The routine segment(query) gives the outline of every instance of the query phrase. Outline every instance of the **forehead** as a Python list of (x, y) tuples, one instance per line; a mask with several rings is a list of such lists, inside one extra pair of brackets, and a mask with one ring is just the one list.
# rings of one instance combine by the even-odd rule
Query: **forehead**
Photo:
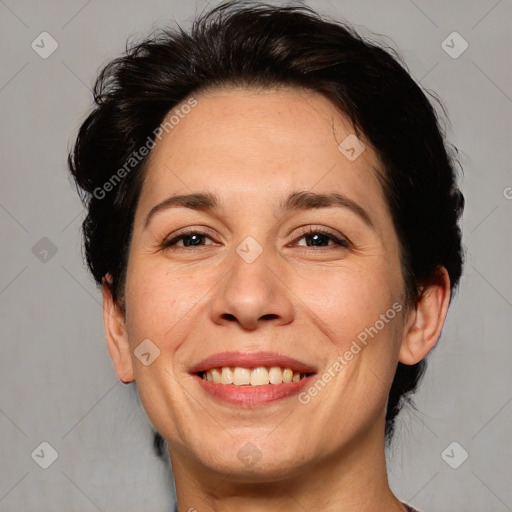
[[(194, 97), (196, 105), (177, 118), (178, 104), (167, 117), (174, 115), (172, 129), (165, 133), (150, 154), (146, 177), (141, 196), (141, 204), (148, 207), (170, 195), (208, 189), (214, 191), (221, 199), (230, 197), (242, 203), (280, 197), (292, 189), (320, 192), (338, 191), (351, 195), (352, 199), (369, 205), (385, 207), (382, 191), (377, 178), (379, 164), (374, 152), (362, 136), (358, 139), (351, 123), (326, 97), (314, 92), (287, 88), (273, 89), (234, 89), (212, 90)], [(357, 158), (347, 158), (355, 153)]]

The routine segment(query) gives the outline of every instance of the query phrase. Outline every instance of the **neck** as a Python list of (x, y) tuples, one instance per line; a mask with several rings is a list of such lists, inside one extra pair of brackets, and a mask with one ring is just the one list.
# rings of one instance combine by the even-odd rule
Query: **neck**
[(252, 512), (259, 509), (268, 512), (288, 511), (297, 512), (320, 510), (324, 512), (373, 512), (380, 509), (389, 512), (404, 512), (405, 508), (390, 490), (387, 478), (384, 448), (384, 436), (380, 433), (370, 432), (334, 453), (289, 470), (283, 470), (280, 475), (259, 475), (251, 482), (246, 476), (243, 480), (235, 471), (222, 473), (212, 470), (178, 447), (171, 447), (170, 452), (175, 482), (179, 512)]

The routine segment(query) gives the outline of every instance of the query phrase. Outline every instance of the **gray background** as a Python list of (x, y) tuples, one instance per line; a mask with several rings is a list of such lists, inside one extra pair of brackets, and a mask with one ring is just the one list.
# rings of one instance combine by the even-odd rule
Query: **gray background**
[[(79, 230), (83, 210), (67, 176), (66, 152), (91, 103), (90, 89), (99, 66), (122, 51), (128, 35), (142, 36), (173, 18), (185, 25), (206, 3), (167, 1), (28, 1), (0, 0), (1, 73), (0, 80), (1, 127), (0, 262), (1, 353), (0, 358), (0, 511), (171, 511), (173, 482), (166, 466), (151, 453), (151, 429), (132, 386), (123, 386), (116, 378), (105, 346), (99, 294), (82, 263)], [(355, 1), (308, 1), (310, 6), (391, 38), (417, 80), (443, 98), (450, 117), (449, 140), (458, 147), (466, 174), (461, 184), (468, 203), (463, 223), (467, 263), (459, 294), (452, 305), (448, 321), (416, 401), (419, 410), (403, 412), (389, 456), (390, 481), (397, 495), (425, 512), (503, 512), (512, 510), (512, 450), (510, 438), (512, 422), (511, 329), (512, 325), (511, 216), (512, 178), (510, 164), (512, 96), (511, 35), (512, 5), (510, 0), (453, 1), (427, 0)], [(459, 58), (450, 57), (440, 44), (455, 30), (470, 44)], [(30, 46), (46, 30), (60, 45), (48, 59), (41, 58)], [(32, 452), (45, 440), (59, 455), (47, 470), (35, 463), (51, 456), (49, 450)], [(448, 466), (461, 461), (462, 447), (440, 456), (454, 440), (469, 453), (468, 459), (455, 470)], [(459, 50), (461, 41), (447, 42)]]

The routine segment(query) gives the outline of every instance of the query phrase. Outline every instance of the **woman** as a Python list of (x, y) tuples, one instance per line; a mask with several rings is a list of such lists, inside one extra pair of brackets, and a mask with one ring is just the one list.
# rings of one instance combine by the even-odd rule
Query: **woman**
[(91, 272), (102, 287), (107, 344), (117, 374), (123, 382), (134, 382), (150, 422), (168, 445), (180, 511), (396, 511), (413, 510), (392, 494), (387, 479), (384, 451), (399, 410), (416, 387), (425, 369), (425, 359), (439, 338), (462, 267), (461, 235), (458, 224), (464, 200), (457, 186), (453, 158), (448, 152), (432, 105), (394, 56), (339, 22), (323, 19), (308, 8), (226, 3), (197, 19), (190, 32), (168, 30), (153, 36), (104, 67), (95, 86), (95, 108), (83, 124), (68, 162), (89, 212), (83, 226), (86, 255)]

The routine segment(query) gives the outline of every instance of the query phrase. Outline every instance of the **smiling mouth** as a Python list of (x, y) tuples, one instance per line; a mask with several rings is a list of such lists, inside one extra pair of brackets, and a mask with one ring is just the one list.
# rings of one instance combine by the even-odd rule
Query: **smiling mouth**
[(271, 384), (276, 385), (299, 382), (313, 374), (304, 372), (295, 371), (288, 367), (277, 367), (279, 366), (266, 367), (262, 366), (253, 368), (223, 366), (225, 367), (212, 368), (208, 370), (202, 371), (196, 373), (200, 378), (211, 383), (218, 384), (240, 386), (261, 386)]

